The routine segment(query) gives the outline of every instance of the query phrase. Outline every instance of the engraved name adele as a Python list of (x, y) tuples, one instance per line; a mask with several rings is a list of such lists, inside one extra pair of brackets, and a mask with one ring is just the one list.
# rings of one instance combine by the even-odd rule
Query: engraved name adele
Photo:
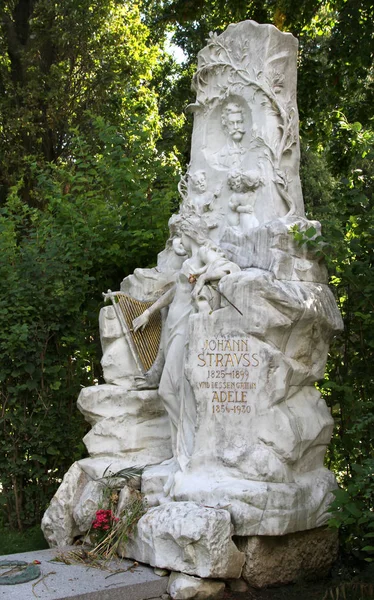
[(251, 412), (251, 407), (248, 403), (248, 393), (256, 389), (256, 382), (251, 380), (256, 372), (252, 371), (260, 365), (258, 354), (250, 351), (248, 338), (230, 339), (221, 338), (205, 340), (199, 353), (197, 365), (201, 370), (201, 379), (198, 383), (199, 389), (211, 390), (212, 413), (241, 414), (247, 414)]

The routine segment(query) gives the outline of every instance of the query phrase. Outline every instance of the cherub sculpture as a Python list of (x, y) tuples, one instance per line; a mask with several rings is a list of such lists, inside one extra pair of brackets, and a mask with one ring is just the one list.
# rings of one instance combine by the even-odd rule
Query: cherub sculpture
[(248, 230), (258, 226), (259, 222), (254, 213), (256, 197), (255, 192), (264, 182), (257, 171), (247, 171), (243, 172), (239, 170), (235, 170), (230, 172), (227, 178), (228, 187), (233, 191), (229, 199), (229, 204), (228, 225), (235, 227), (239, 227), (242, 232), (248, 231)]

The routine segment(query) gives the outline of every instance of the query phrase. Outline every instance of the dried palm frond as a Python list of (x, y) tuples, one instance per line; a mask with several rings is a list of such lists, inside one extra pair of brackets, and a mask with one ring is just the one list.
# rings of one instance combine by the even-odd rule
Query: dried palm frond
[(145, 467), (131, 467), (120, 469), (119, 471), (113, 472), (110, 470), (111, 464), (104, 470), (102, 477), (97, 480), (102, 482), (109, 483), (113, 480), (120, 479), (127, 481), (141, 476), (143, 472)]

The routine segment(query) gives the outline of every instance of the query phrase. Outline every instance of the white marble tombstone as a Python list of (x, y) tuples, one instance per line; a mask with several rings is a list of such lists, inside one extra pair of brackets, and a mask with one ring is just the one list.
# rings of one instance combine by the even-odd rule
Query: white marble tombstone
[[(326, 523), (335, 477), (322, 464), (333, 426), (331, 415), (314, 384), (323, 377), (330, 338), (343, 324), (327, 282), (327, 273), (315, 243), (298, 245), (291, 230), (307, 231), (311, 242), (320, 234), (320, 224), (306, 220), (299, 176), (299, 148), (296, 85), (297, 40), (269, 25), (246, 21), (229, 27), (220, 36), (212, 35), (199, 55), (193, 83), (197, 101), (189, 107), (194, 119), (190, 165), (179, 186), (181, 209), (169, 222), (170, 237), (155, 269), (138, 269), (121, 283), (121, 293), (151, 304), (129, 327), (146, 339), (154, 314), (162, 312), (161, 346), (156, 361), (149, 371), (141, 372), (128, 331), (122, 329), (112, 306), (103, 309), (100, 317), (105, 385), (84, 389), (77, 404), (93, 427), (84, 439), (91, 457), (72, 467), (43, 519), (44, 532), (51, 544), (65, 543), (81, 532), (87, 488), (109, 466), (147, 465), (140, 485), (152, 508), (140, 521), (137, 533), (122, 549), (122, 554), (154, 565), (205, 577), (239, 577), (243, 558), (232, 545), (231, 536), (282, 536), (316, 528)], [(227, 550), (223, 559), (213, 541), (218, 536)], [(209, 561), (196, 558), (212, 549)]]
[[(173, 475), (166, 480), (166, 492), (173, 501), (195, 501), (218, 508), (228, 507), (236, 535), (279, 535), (320, 526), (327, 520), (327, 510), (336, 479), (323, 465), (324, 453), (334, 425), (329, 411), (314, 384), (323, 377), (330, 336), (341, 327), (341, 319), (327, 281), (326, 271), (316, 251), (296, 245), (290, 227), (319, 232), (319, 224), (305, 220), (299, 173), (298, 116), (296, 102), (296, 76), (297, 40), (273, 27), (248, 21), (230, 26), (221, 36), (212, 35), (199, 55), (193, 83), (197, 100), (190, 108), (194, 115), (191, 162), (182, 190), (181, 231), (200, 248), (192, 248), (181, 270), (198, 280), (190, 285), (191, 299), (178, 290), (184, 285), (182, 276), (166, 322), (171, 339), (177, 332), (180, 342), (172, 340), (166, 352), (166, 376), (162, 376), (159, 390), (174, 424), (175, 436)], [(175, 317), (178, 308), (189, 315), (182, 326)], [(218, 302), (208, 298), (208, 287), (217, 288)], [(197, 214), (201, 220), (201, 239), (195, 234)], [(204, 265), (206, 247), (210, 247), (209, 266)], [(151, 479), (145, 488), (152, 493)], [(200, 267), (206, 274), (197, 275)]]

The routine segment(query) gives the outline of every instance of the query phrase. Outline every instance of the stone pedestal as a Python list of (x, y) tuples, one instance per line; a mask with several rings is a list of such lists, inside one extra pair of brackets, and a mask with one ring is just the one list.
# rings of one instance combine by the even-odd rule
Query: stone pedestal
[(338, 535), (336, 531), (325, 528), (319, 528), (281, 536), (266, 536), (236, 537), (235, 541), (238, 547), (245, 555), (245, 562), (242, 573), (242, 578), (251, 586), (257, 588), (288, 584), (303, 579), (307, 580), (327, 576), (337, 557), (338, 549)]

